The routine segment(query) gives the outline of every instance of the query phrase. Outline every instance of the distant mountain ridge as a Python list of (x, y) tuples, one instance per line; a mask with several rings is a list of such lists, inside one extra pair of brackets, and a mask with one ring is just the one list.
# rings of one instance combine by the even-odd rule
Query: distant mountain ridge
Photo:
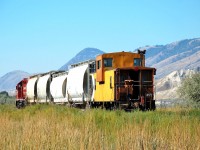
[[(165, 45), (148, 46), (144, 47), (140, 47), (139, 49), (145, 49), (147, 50), (146, 55), (146, 66), (153, 67), (157, 68), (157, 74), (155, 78), (160, 79), (175, 71), (183, 69), (185, 70), (190, 69), (196, 69), (200, 70), (200, 38), (196, 38), (194, 39), (189, 39), (183, 40), (169, 44)], [(8, 73), (2, 77), (0, 77), (0, 91), (11, 91), (15, 90), (15, 88), (16, 84), (24, 78), (30, 76), (30, 74), (22, 71), (17, 70), (19, 71), (14, 71)], [(104, 53), (105, 52), (96, 48), (86, 48), (81, 51), (74, 57), (61, 67), (59, 70), (68, 70), (68, 67), (72, 64), (96, 58), (96, 56)]]
[(105, 53), (105, 52), (95, 48), (86, 48), (81, 51), (74, 57), (61, 67), (59, 70), (68, 70), (68, 68), (71, 64), (78, 63), (82, 61), (90, 60), (91, 59), (95, 59), (97, 55), (99, 55)]
[(28, 77), (30, 74), (26, 72), (18, 70), (14, 71), (8, 73), (1, 77), (0, 78), (0, 91), (6, 91), (11, 92), (15, 91), (15, 87), (18, 82), (19, 82), (24, 78)]
[(165, 45), (161, 45), (151, 46), (141, 47), (138, 49), (145, 49), (147, 50), (146, 55), (146, 66), (154, 67), (157, 68), (157, 78), (161, 78), (165, 76), (174, 71), (184, 69), (195, 69), (199, 67), (200, 67), (200, 38), (195, 38), (193, 39), (188, 39), (175, 42)]

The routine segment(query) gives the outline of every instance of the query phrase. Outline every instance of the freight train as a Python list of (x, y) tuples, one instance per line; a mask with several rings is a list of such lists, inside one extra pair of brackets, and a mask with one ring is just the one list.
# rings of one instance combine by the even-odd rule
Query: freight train
[(84, 108), (89, 107), (93, 108), (120, 109), (133, 110), (131, 109), (150, 110), (155, 110), (154, 89), (154, 76), (156, 73), (156, 68), (145, 67), (145, 50), (136, 52), (138, 53), (126, 52), (119, 52), (102, 54), (96, 57), (96, 60), (89, 60), (71, 65), (68, 71), (53, 71), (34, 75), (24, 79), (16, 85), (16, 107), (19, 108), (23, 107), (28, 104), (43, 103), (49, 103), (64, 104)]

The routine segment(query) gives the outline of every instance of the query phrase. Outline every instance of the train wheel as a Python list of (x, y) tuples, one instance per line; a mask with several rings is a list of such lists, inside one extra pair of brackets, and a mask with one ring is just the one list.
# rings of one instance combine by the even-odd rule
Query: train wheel
[(16, 107), (19, 109), (24, 108), (26, 106), (26, 102), (24, 101), (18, 100), (20, 101), (16, 101)]

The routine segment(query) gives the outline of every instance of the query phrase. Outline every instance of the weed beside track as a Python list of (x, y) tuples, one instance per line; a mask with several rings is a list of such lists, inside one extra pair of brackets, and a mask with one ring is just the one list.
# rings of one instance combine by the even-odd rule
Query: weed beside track
[(91, 109), (83, 111), (83, 110), (72, 108), (68, 108), (64, 106), (50, 105), (39, 105), (29, 106), (24, 109), (18, 110), (12, 105), (4, 105), (0, 107), (0, 145), (1, 149), (9, 150), (18, 149), (36, 149), (34, 150), (43, 149), (41, 150), (50, 149), (114, 149), (174, 149), (200, 149), (200, 110), (175, 108), (171, 109), (161, 109), (150, 112), (143, 112), (137, 111), (129, 113), (122, 111), (109, 111), (98, 109)]

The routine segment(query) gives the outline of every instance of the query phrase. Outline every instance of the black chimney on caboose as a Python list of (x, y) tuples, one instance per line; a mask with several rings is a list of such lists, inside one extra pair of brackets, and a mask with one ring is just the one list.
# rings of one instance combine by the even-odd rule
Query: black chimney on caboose
[(145, 58), (146, 50), (142, 50), (138, 49), (138, 54), (140, 54), (141, 61), (140, 62), (141, 64), (140, 65), (145, 67)]
[(138, 49), (138, 54), (141, 54), (145, 55), (146, 54), (146, 50), (142, 50)]

